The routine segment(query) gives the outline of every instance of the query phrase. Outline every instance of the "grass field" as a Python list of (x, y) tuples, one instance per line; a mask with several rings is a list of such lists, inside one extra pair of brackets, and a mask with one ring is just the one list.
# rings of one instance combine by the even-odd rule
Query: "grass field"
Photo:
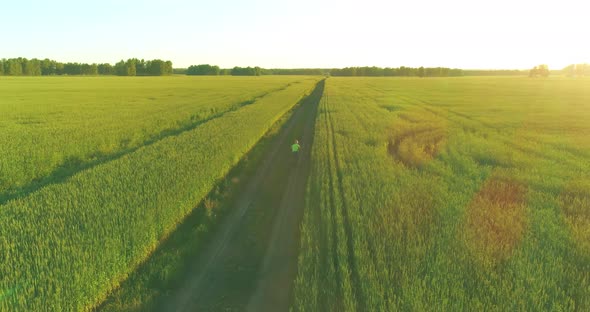
[(294, 311), (389, 311), (408, 310), (537, 311), (541, 310), (588, 311), (590, 306), (590, 80), (473, 77), (447, 79), (328, 78), (317, 118), (311, 174), (308, 184), (293, 307)]
[(143, 77), (138, 79), (115, 77), (0, 77), (0, 168), (0, 203), (4, 202), (71, 174), (81, 168), (107, 161), (168, 136), (194, 128), (203, 122), (252, 102), (263, 95), (285, 88), (302, 79), (291, 77), (261, 77), (255, 78), (225, 77), (203, 78), (179, 77)]
[[(213, 187), (266, 132), (273, 124), (305, 95), (311, 91), (319, 79), (302, 77), (278, 78), (241, 78), (197, 79), (172, 77), (139, 79), (100, 78), (1, 78), (2, 142), (2, 181), (9, 181), (5, 190), (14, 190), (19, 195), (0, 205), (0, 311), (73, 311), (86, 310), (97, 304), (151, 254), (158, 244), (204, 197)], [(52, 179), (52, 172), (59, 169), (68, 156), (82, 159), (57, 179)], [(47, 179), (42, 187), (33, 191), (19, 190), (35, 179)], [(56, 161), (37, 173), (35, 162), (45, 163), (44, 156)], [(105, 156), (93, 162), (93, 154), (98, 153)], [(20, 180), (11, 180), (14, 172), (19, 173)], [(27, 104), (18, 104), (22, 97)], [(23, 124), (21, 120), (36, 120)]]
[[(283, 243), (289, 239), (300, 240), (298, 264), (291, 305), (294, 311), (449, 311), (590, 310), (590, 79), (503, 77), (419, 78), (330, 78), (317, 85), (322, 77), (172, 77), (0, 77), (0, 311), (86, 311), (94, 308), (117, 289), (103, 310), (148, 310), (179, 296), (191, 301), (191, 290), (205, 287), (215, 295), (191, 306), (252, 307), (251, 293), (259, 293), (259, 281), (281, 281), (283, 304), (287, 304), (292, 279), (278, 279), (290, 262), (267, 251), (280, 250), (296, 253), (297, 245)], [(208, 242), (227, 241), (213, 231), (217, 223), (215, 206), (232, 217), (225, 228), (236, 236), (220, 254), (201, 250)], [(199, 280), (199, 285), (187, 288), (177, 283), (185, 273), (187, 281), (195, 280), (193, 260), (202, 253), (215, 269), (201, 274), (218, 280)], [(314, 143), (304, 162), (293, 162), (288, 146), (294, 137)], [(300, 232), (280, 227), (273, 215), (295, 222), (291, 215), (304, 206), (299, 200), (306, 202)], [(245, 181), (259, 181), (247, 187), (234, 185), (233, 173)], [(288, 115), (298, 102), (314, 105)], [(232, 196), (219, 194), (214, 189), (227, 184)], [(230, 210), (234, 206), (254, 209), (245, 215)], [(262, 267), (273, 267), (278, 275), (260, 273)], [(260, 141), (265, 134), (282, 139)], [(261, 295), (257, 307), (269, 306)]]

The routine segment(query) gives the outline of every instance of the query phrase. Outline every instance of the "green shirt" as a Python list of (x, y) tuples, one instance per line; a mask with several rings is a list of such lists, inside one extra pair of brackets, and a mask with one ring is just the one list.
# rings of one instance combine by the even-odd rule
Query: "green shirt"
[(292, 148), (292, 152), (298, 152), (300, 148), (300, 145), (298, 143), (294, 143), (296, 144), (293, 144), (291, 148)]

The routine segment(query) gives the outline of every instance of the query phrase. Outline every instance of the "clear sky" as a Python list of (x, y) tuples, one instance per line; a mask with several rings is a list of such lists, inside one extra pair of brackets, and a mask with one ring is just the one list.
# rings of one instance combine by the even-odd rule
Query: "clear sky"
[(514, 68), (525, 69), (543, 63), (556, 70), (572, 63), (590, 62), (590, 24), (587, 13), (590, 6), (587, 0), (392, 0), (386, 1), (364, 0), (250, 0), (246, 1), (232, 0), (120, 0), (49, 0), (45, 1), (3, 0), (0, 21), (0, 58), (23, 57), (49, 58), (65, 62), (114, 62), (133, 57), (148, 59), (159, 58), (172, 61), (176, 67), (207, 63), (227, 68), (235, 66), (259, 66), (269, 68), (372, 66), (388, 67), (409, 66), (439, 66), (463, 68)]

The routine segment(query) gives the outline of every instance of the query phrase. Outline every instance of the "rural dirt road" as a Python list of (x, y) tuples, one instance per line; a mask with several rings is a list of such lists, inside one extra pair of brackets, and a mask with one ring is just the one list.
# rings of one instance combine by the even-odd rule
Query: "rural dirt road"
[[(272, 144), (268, 148), (261, 164), (247, 182), (247, 186), (239, 193), (231, 211), (222, 223), (201, 255), (192, 264), (184, 279), (179, 285), (157, 309), (164, 311), (213, 311), (224, 310), (273, 311), (288, 311), (291, 302), (293, 281), (297, 271), (297, 258), (299, 247), (299, 226), (303, 213), (305, 188), (309, 171), (315, 121), (319, 101), (323, 92), (325, 82), (321, 81), (312, 93), (303, 101), (283, 127)], [(299, 139), (303, 147), (296, 159), (289, 150), (294, 139)]]

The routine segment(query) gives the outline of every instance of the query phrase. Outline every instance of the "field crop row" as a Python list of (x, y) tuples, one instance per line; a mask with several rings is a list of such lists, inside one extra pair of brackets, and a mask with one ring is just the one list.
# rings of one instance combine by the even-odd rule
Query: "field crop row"
[(82, 171), (59, 184), (52, 184), (26, 196), (8, 202), (0, 207), (0, 311), (75, 311), (86, 310), (98, 303), (153, 251), (160, 240), (178, 224), (245, 153), (258, 141), (271, 125), (312, 89), (317, 79), (304, 79), (281, 90), (270, 93), (254, 102), (226, 113), (221, 117), (212, 119), (193, 129), (163, 139), (115, 159)]
[(416, 79), (330, 78), (327, 82), (316, 125), (311, 174), (308, 186), (293, 310), (315, 311), (482, 310), (489, 311), (544, 310), (590, 310), (590, 168), (590, 80), (497, 78)]
[(0, 161), (0, 204), (49, 183), (57, 182), (83, 168), (103, 162), (170, 135), (193, 128), (204, 121), (249, 103), (261, 96), (284, 87), (301, 79), (294, 77), (253, 78), (227, 77), (204, 78), (198, 77), (144, 77), (137, 79), (114, 77), (0, 77)]

